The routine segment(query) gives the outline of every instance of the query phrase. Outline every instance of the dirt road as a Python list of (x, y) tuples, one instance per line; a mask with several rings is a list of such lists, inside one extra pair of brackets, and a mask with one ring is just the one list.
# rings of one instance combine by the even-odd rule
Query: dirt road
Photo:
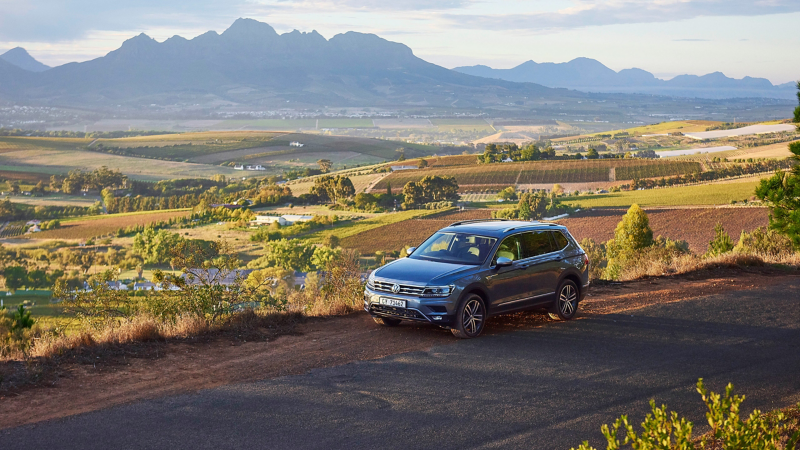
[[(0, 427), (5, 428), (73, 415), (138, 401), (195, 392), (224, 385), (309, 373), (313, 369), (328, 368), (354, 362), (419, 351), (456, 352), (465, 345), (480, 345), (502, 336), (518, 336), (513, 331), (541, 330), (545, 333), (564, 329), (561, 324), (551, 322), (540, 313), (523, 313), (494, 319), (487, 325), (486, 336), (465, 344), (452, 338), (449, 332), (425, 325), (410, 325), (392, 329), (377, 327), (364, 313), (324, 320), (313, 320), (299, 326), (299, 334), (281, 337), (271, 342), (241, 342), (226, 338), (204, 343), (183, 342), (164, 344), (156, 357), (128, 359), (124, 364), (77, 364), (66, 368), (66, 373), (51, 386), (32, 388), (0, 396)], [(717, 302), (728, 294), (757, 296), (769, 291), (771, 296), (796, 299), (800, 277), (785, 274), (746, 272), (737, 270), (686, 277), (658, 279), (595, 288), (583, 304), (582, 320), (607, 322), (604, 317), (656, 306), (715, 296)], [(0, 436), (0, 442), (28, 434), (26, 427)], [(62, 422), (48, 422), (42, 426), (49, 427)], [(716, 320), (712, 316), (698, 320)]]

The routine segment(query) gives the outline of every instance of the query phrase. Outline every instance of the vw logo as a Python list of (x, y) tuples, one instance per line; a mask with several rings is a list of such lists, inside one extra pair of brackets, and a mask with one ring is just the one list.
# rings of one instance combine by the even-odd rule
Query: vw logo
[(391, 289), (392, 292), (394, 293), (398, 293), (400, 290), (400, 285), (398, 284), (394, 284)]

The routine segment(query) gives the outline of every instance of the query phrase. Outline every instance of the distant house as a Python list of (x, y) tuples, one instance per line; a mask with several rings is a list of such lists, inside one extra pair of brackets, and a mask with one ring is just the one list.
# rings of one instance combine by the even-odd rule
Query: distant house
[(393, 171), (406, 170), (418, 169), (418, 167), (413, 165), (399, 165), (395, 166), (391, 166), (391, 170)]
[(260, 165), (249, 165), (245, 167), (245, 170), (252, 171), (265, 171), (266, 169), (264, 166)]
[(244, 165), (235, 165), (234, 168), (234, 170), (244, 170)]
[(289, 145), (293, 147), (302, 147), (305, 145), (301, 143), (296, 141), (294, 141), (289, 144)]
[(508, 162), (513, 162), (513, 160), (509, 157), (507, 156), (506, 158), (501, 161), (505, 163)]
[(26, 221), (26, 226), (31, 226), (40, 224), (42, 222), (39, 220), (31, 220), (27, 222)]
[(36, 225), (34, 225), (28, 229), (28, 233), (32, 233), (41, 232), (41, 229), (38, 224)]
[(142, 282), (138, 282), (134, 283), (133, 290), (136, 291), (145, 291), (156, 290), (157, 287), (155, 283), (148, 281), (144, 281)]
[(262, 215), (258, 215), (249, 223), (253, 226), (262, 226), (277, 222), (282, 226), (287, 226), (292, 225), (297, 222), (304, 222), (312, 220), (315, 216), (307, 215), (284, 215), (280, 216)]
[[(108, 289), (112, 290), (123, 291), (127, 291), (128, 287), (127, 285), (117, 280), (118, 281), (108, 281), (107, 283)], [(88, 282), (84, 281), (83, 286), (85, 291), (90, 292), (92, 291), (91, 287)]]

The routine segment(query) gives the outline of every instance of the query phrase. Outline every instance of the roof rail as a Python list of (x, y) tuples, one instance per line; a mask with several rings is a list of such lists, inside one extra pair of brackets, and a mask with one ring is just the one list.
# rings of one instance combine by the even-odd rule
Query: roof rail
[(558, 224), (545, 222), (541, 222), (533, 220), (527, 225), (521, 225), (513, 227), (508, 228), (503, 230), (504, 233), (514, 230), (518, 228), (525, 228), (531, 226), (559, 226)]
[(448, 226), (456, 226), (464, 224), (481, 222), (494, 221), (510, 221), (510, 219), (501, 219), (497, 218), (499, 219), (478, 219), (466, 220), (452, 223)]

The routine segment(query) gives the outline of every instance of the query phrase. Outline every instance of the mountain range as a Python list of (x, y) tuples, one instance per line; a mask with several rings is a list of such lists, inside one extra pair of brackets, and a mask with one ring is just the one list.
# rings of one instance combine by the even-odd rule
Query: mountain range
[(528, 62), (512, 69), (502, 70), (482, 66), (462, 67), (450, 70), (417, 58), (409, 47), (368, 34), (349, 31), (326, 39), (315, 31), (278, 34), (270, 25), (250, 19), (238, 19), (220, 35), (212, 30), (189, 40), (177, 35), (159, 43), (144, 33), (126, 40), (120, 48), (93, 60), (50, 68), (34, 59), (21, 47), (0, 55), (0, 100), (46, 105), (113, 108), (120, 106), (135, 108), (170, 107), (213, 107), (241, 104), (269, 108), (305, 108), (354, 106), (475, 108), (488, 106), (504, 108), (533, 102), (557, 104), (565, 100), (578, 102), (589, 97), (585, 92), (664, 94), (676, 96), (723, 98), (728, 97), (793, 97), (793, 85), (773, 86), (768, 80), (748, 77), (737, 81), (718, 73), (700, 77), (685, 75), (664, 81), (641, 69), (629, 69), (616, 72), (593, 59), (581, 58), (562, 64)]
[(618, 93), (635, 93), (665, 95), (681, 97), (716, 98), (750, 97), (791, 98), (795, 92), (795, 83), (773, 85), (769, 80), (762, 78), (745, 77), (741, 79), (729, 78), (719, 71), (702, 76), (690, 75), (680, 75), (668, 80), (658, 79), (652, 73), (636, 68), (614, 71), (596, 60), (588, 58), (577, 58), (565, 63), (539, 63), (528, 61), (510, 69), (496, 69), (483, 65), (457, 67), (452, 70), (471, 75), (517, 82), (537, 83), (547, 87), (572, 89), (585, 92)]
[[(516, 83), (467, 75), (429, 63), (415, 56), (407, 46), (385, 40), (372, 34), (349, 32), (326, 39), (315, 31), (278, 34), (270, 25), (250, 19), (239, 19), (221, 34), (211, 31), (189, 40), (176, 35), (160, 43), (144, 34), (129, 39), (118, 49), (91, 61), (67, 64), (36, 73), (21, 70), (7, 61), (0, 61), (0, 94), (15, 100), (73, 105), (111, 105), (190, 104), (220, 105), (236, 103), (290, 107), (316, 106), (448, 105), (458, 101), (459, 107), (504, 101), (507, 96), (553, 95), (554, 90), (537, 85)], [(563, 90), (568, 97), (577, 95)]]

